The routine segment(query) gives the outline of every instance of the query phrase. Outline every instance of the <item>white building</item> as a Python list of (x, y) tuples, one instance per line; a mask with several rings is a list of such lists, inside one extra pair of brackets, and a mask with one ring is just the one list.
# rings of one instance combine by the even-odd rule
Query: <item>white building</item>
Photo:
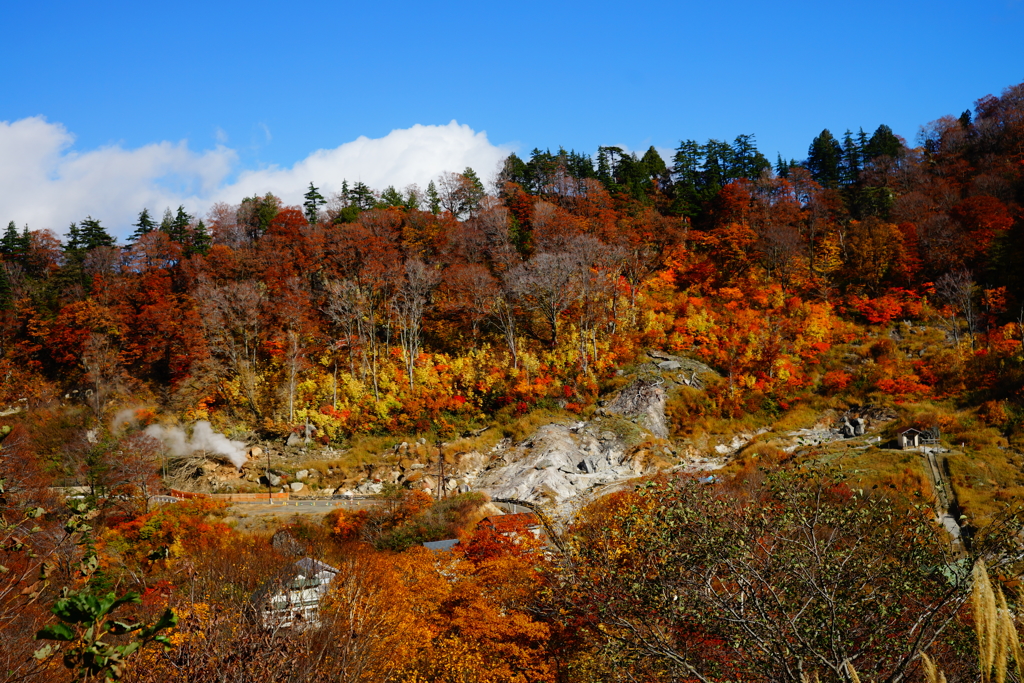
[(293, 564), (294, 574), (280, 583), (280, 589), (270, 594), (260, 608), (261, 619), (267, 628), (292, 628), (301, 629), (319, 624), (319, 611), (320, 603), (327, 593), (332, 582), (339, 570), (320, 561), (306, 557)]

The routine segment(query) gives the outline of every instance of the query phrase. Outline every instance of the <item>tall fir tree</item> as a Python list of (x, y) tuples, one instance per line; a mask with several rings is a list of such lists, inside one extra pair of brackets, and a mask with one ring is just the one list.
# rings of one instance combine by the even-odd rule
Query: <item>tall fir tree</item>
[(144, 208), (140, 213), (137, 220), (133, 225), (136, 229), (129, 238), (129, 242), (133, 243), (137, 241), (143, 236), (152, 232), (159, 227), (149, 214), (148, 208)]
[(204, 222), (201, 218), (191, 230), (189, 240), (185, 250), (185, 255), (188, 256), (195, 254), (204, 255), (208, 253), (213, 241)]
[(432, 179), (431, 181), (429, 181), (426, 193), (429, 211), (435, 216), (440, 214), (441, 210), (441, 205), (440, 196), (435, 183)]
[(862, 151), (856, 141), (854, 141), (852, 133), (848, 128), (843, 135), (842, 150), (842, 162), (841, 183), (846, 186), (850, 186), (856, 183), (859, 178), (862, 165)]
[(64, 250), (68, 253), (76, 253), (84, 248), (84, 242), (82, 238), (81, 232), (76, 222), (72, 222), (69, 227), (64, 242)]
[(868, 142), (864, 150), (864, 157), (868, 160), (873, 160), (883, 156), (889, 157), (894, 159), (898, 157), (903, 149), (903, 145), (899, 139), (893, 132), (889, 126), (882, 124), (875, 131)]
[(782, 178), (788, 178), (790, 165), (781, 157), (781, 153), (777, 153), (777, 160), (775, 166), (775, 171), (776, 175)]
[(839, 187), (842, 175), (842, 168), (843, 152), (842, 147), (828, 129), (824, 129), (812, 142), (809, 149), (806, 166), (816, 181), (825, 187), (834, 189)]
[(486, 191), (482, 182), (474, 169), (467, 166), (461, 175), (468, 181), (469, 187), (467, 202), (468, 208), (471, 215), (475, 214), (481, 202), (486, 195)]
[(172, 215), (169, 209), (165, 212), (164, 218), (161, 224), (160, 229), (165, 232), (174, 241), (180, 244), (187, 244), (190, 236), (190, 227), (193, 217), (187, 213), (182, 205), (179, 205), (176, 213)]
[(7, 229), (0, 240), (0, 253), (10, 256), (17, 255), (20, 251), (21, 241), (14, 221), (13, 220), (8, 223)]
[(89, 216), (81, 222), (79, 229), (81, 236), (81, 247), (87, 251), (103, 246), (113, 246), (115, 241), (102, 225), (100, 221)]
[(772, 168), (770, 162), (756, 147), (756, 137), (752, 134), (744, 134), (736, 137), (732, 146), (732, 166), (728, 175), (730, 180), (742, 178), (757, 179), (764, 170)]
[(380, 199), (380, 204), (385, 207), (405, 207), (405, 199), (400, 192), (395, 189), (393, 185), (389, 185), (385, 190), (381, 192)]
[(319, 219), (319, 208), (327, 202), (312, 182), (310, 182), (309, 188), (304, 197), (304, 213), (308, 223), (312, 226), (317, 224)]

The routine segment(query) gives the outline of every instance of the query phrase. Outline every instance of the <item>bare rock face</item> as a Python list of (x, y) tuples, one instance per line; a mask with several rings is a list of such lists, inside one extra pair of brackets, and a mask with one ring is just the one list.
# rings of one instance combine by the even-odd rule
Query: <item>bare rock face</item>
[(668, 430), (665, 416), (666, 394), (659, 379), (643, 378), (638, 378), (622, 390), (605, 408), (606, 412), (621, 415), (628, 418), (638, 418), (637, 423), (658, 438), (668, 438)]
[(631, 458), (627, 457), (626, 444), (619, 438), (608, 439), (600, 426), (580, 423), (574, 425), (552, 424), (541, 427), (528, 440), (495, 454), (494, 466), (480, 474), (473, 482), (473, 487), (487, 491), (492, 497), (536, 501), (550, 500), (558, 506), (595, 487), (639, 475)]

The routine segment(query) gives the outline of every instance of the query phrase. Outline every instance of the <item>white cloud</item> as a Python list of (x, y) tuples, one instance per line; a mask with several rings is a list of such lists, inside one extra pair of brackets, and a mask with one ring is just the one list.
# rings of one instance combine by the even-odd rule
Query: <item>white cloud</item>
[[(35, 117), (10, 122), (0, 121), (0, 220), (4, 226), (10, 220), (33, 229), (48, 228), (62, 234), (69, 223), (90, 215), (100, 220), (122, 239), (131, 232), (130, 226), (141, 209), (147, 206), (157, 219), (165, 207), (185, 206), (188, 211), (201, 214), (216, 201), (236, 203), (246, 196), (274, 192), (287, 204), (298, 204), (311, 181), (325, 194), (339, 190), (342, 180), (361, 181), (378, 190), (390, 185), (400, 188), (415, 182), (423, 186), (444, 171), (460, 171), (471, 165), (486, 182), (510, 150), (490, 143), (486, 135), (454, 121), (442, 126), (417, 124), (376, 139), (362, 137), (333, 149), (319, 150), (288, 168), (270, 167), (259, 170), (238, 169), (238, 154), (223, 144), (206, 151), (192, 151), (186, 141), (155, 143), (130, 150), (116, 145), (81, 152), (73, 149), (74, 137), (63, 125)], [(235, 181), (227, 180), (237, 172)]]
[(427, 183), (446, 170), (459, 172), (471, 166), (485, 182), (489, 181), (511, 149), (490, 144), (485, 132), (475, 132), (467, 125), (460, 125), (454, 120), (445, 126), (415, 124), (412, 128), (394, 130), (383, 138), (371, 139), (364, 136), (333, 149), (319, 150), (289, 168), (271, 167), (263, 170), (242, 172), (235, 183), (222, 189), (218, 194), (218, 201), (236, 202), (245, 196), (274, 192), (287, 203), (299, 204), (311, 181), (323, 191), (334, 192), (340, 189), (343, 180), (360, 181), (372, 188), (381, 190), (390, 185), (400, 189), (414, 182), (425, 188)]

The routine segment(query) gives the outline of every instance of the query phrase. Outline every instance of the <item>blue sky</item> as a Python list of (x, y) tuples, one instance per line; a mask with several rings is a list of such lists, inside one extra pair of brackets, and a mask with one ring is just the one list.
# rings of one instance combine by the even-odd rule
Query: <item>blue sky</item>
[[(811, 139), (826, 126), (835, 133), (887, 124), (913, 144), (919, 126), (946, 114), (958, 115), (980, 97), (1024, 80), (1024, 2), (791, 2), (645, 3), (561, 2), (480, 3), (56, 2), (4, 2), (0, 18), (5, 29), (0, 64), (0, 198), (0, 218), (63, 231), (67, 217), (93, 213), (120, 232), (136, 203), (183, 202), (197, 212), (216, 200), (237, 202), (249, 191), (275, 191), (289, 199), (308, 181), (333, 190), (343, 174), (385, 184), (424, 183), (441, 170), (461, 170), (467, 162), (490, 165), (508, 151), (562, 146), (592, 153), (601, 144), (671, 149), (682, 139), (731, 138), (752, 132), (765, 155), (803, 158)], [(369, 138), (358, 146), (308, 162), (316, 150), (332, 151), (361, 137)], [(13, 167), (36, 159), (39, 168), (30, 174)], [(388, 134), (410, 129), (400, 140)]]

